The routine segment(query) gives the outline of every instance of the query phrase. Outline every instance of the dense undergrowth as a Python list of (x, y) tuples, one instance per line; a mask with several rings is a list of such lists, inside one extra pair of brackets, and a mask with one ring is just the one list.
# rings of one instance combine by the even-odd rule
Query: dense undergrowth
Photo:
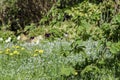
[(10, 80), (14, 80), (18, 79), (22, 80), (26, 79), (31, 80), (44, 80), (42, 79), (49, 80), (49, 79), (56, 80), (76, 80), (83, 79), (87, 80), (91, 79), (106, 80), (119, 80), (119, 75), (120, 71), (119, 70), (120, 66), (119, 61), (119, 53), (120, 45), (112, 44), (116, 46), (115, 48), (117, 48), (118, 52), (111, 51), (113, 50), (113, 48), (108, 49), (101, 41), (96, 41), (96, 42), (92, 40), (81, 42), (79, 42), (79, 47), (78, 47), (75, 49), (71, 49), (70, 44), (71, 46), (71, 42), (67, 42), (63, 40), (57, 40), (59, 41), (47, 42), (43, 42), (38, 45), (37, 45), (26, 43), (18, 45), (10, 44), (5, 44), (1, 46), (0, 46), (2, 49), (0, 52), (0, 59), (1, 65), (0, 70), (1, 74), (0, 76), (1, 79)]
[(3, 80), (59, 80), (119, 80), (120, 78), (119, 73), (120, 75), (120, 58), (119, 60), (120, 54), (120, 10), (118, 6), (120, 5), (120, 1), (116, 2), (117, 0), (114, 1), (110, 0), (99, 0), (101, 1), (93, 0), (74, 0), (72, 4), (70, 0), (58, 0), (58, 2), (55, 0), (55, 3), (49, 11), (41, 18), (39, 22), (35, 23), (28, 23), (31, 25), (25, 25), (23, 29), (19, 28), (20, 27), (14, 25), (15, 31), (10, 31), (11, 25), (12, 24), (8, 24), (0, 27), (0, 64), (0, 79)]

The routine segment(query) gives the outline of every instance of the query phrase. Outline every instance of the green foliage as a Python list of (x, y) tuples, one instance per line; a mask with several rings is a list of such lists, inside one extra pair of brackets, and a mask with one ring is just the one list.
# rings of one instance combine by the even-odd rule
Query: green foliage
[(75, 72), (74, 68), (70, 67), (65, 67), (63, 66), (60, 71), (61, 71), (61, 75), (69, 76), (70, 75), (75, 73)]
[[(9, 79), (9, 80), (21, 78), (19, 79), (27, 79), (25, 78), (32, 79), (48, 79), (46, 80), (53, 79), (64, 79), (62, 80), (70, 79), (74, 80), (83, 79), (87, 80), (94, 79), (98, 79), (102, 80), (107, 79), (109, 80), (114, 79), (119, 79), (119, 72), (120, 74), (119, 67), (120, 66), (119, 63), (120, 63), (119, 58), (119, 53), (120, 49), (119, 46), (119, 42), (114, 44), (110, 44), (113, 42), (106, 43), (108, 44), (105, 46), (106, 42), (104, 41), (96, 41), (92, 40), (84, 41), (78, 40), (73, 43), (71, 47), (71, 42), (67, 42), (63, 40), (57, 40), (59, 41), (47, 42), (43, 42), (37, 45), (29, 44), (26, 43), (22, 44), (15, 44), (17, 45), (12, 44), (8, 44), (0, 45), (2, 53), (2, 55), (0, 51), (0, 61), (2, 65), (0, 67), (0, 72), (2, 72), (2, 74), (0, 76), (1, 79)], [(38, 50), (41, 49), (44, 51), (42, 54), (38, 54)], [(77, 44), (78, 45), (79, 45), (77, 49), (73, 47)], [(15, 53), (15, 54), (16, 55), (8, 55), (12, 53), (12, 52)], [(17, 55), (15, 51), (17, 51), (20, 53), (18, 54)], [(115, 49), (115, 52), (112, 51), (112, 49)], [(11, 51), (10, 52), (10, 53), (7, 52)], [(81, 51), (76, 51), (79, 50)], [(67, 53), (68, 51), (68, 55)], [(65, 55), (66, 53), (66, 57)]]
[(10, 37), (15, 38), (14, 33), (10, 31), (0, 31), (0, 37), (4, 39), (2, 40), (5, 40), (9, 38)]
[[(48, 25), (48, 29), (49, 28), (53, 29), (51, 28), (57, 27), (58, 29), (63, 28), (64, 28), (63, 30), (59, 32), (58, 37), (60, 33), (61, 34), (66, 33), (68, 34), (70, 39), (81, 38), (83, 40), (89, 40), (87, 39), (91, 38), (95, 40), (98, 40), (103, 38), (107, 38), (107, 40), (111, 40), (115, 41), (117, 40), (116, 37), (119, 38), (119, 24), (115, 25), (114, 26), (113, 22), (116, 24), (119, 20), (119, 14), (116, 14), (115, 16), (115, 11), (114, 6), (116, 5), (112, 5), (116, 2), (112, 1), (107, 1), (109, 2), (103, 1), (83, 1), (81, 0), (81, 1), (75, 4), (73, 4), (70, 6), (64, 6), (63, 8), (59, 8), (58, 5), (54, 5), (50, 11), (48, 13), (40, 22), (41, 25)], [(68, 1), (64, 1), (66, 2), (65, 5), (68, 5), (66, 4), (73, 1), (69, 0)], [(61, 1), (60, 4), (62, 4)], [(77, 2), (76, 0), (75, 2)], [(118, 19), (117, 17), (118, 15)], [(65, 29), (66, 28), (68, 29)], [(62, 35), (61, 36), (62, 38)]]
[(120, 41), (116, 43), (109, 42), (107, 43), (108, 47), (109, 48), (111, 53), (114, 55), (118, 55), (120, 51)]
[[(120, 29), (119, 22), (117, 22), (119, 18), (119, 15), (117, 15), (111, 20), (114, 21), (110, 24), (111, 23), (104, 23), (101, 27), (101, 28), (103, 32), (104, 37), (108, 40), (117, 41), (119, 41), (120, 40), (119, 36), (120, 38), (119, 33), (120, 35), (120, 31), (119, 27)], [(117, 19), (117, 17), (118, 17), (118, 18)]]
[[(12, 18), (19, 22), (20, 19), (15, 18), (15, 15), (17, 15), (17, 9), (19, 13), (19, 8), (21, 14), (21, 11), (23, 11), (23, 18), (26, 20), (22, 22), (25, 23), (29, 23), (29, 19), (31, 24), (24, 27), (22, 32), (26, 34), (29, 38), (32, 37), (37, 37), (38, 35), (42, 35), (45, 39), (42, 41), (37, 45), (33, 43), (29, 43), (19, 44), (18, 45), (22, 46), (26, 49), (23, 50), (19, 49), (15, 49), (11, 47), (12, 44), (3, 43), (0, 47), (0, 60), (1, 64), (0, 69), (0, 78), (3, 79), (7, 79), (11, 80), (16, 79), (26, 79), (30, 80), (33, 79), (58, 80), (80, 80), (78, 79), (87, 80), (119, 80), (120, 78), (119, 73), (120, 75), (120, 58), (119, 60), (120, 54), (120, 15), (117, 7), (119, 3), (116, 3), (116, 1), (110, 0), (101, 0), (103, 1), (95, 0), (58, 0), (58, 1), (51, 9), (47, 7), (48, 8), (42, 8), (39, 6), (39, 8), (33, 8), (33, 6), (41, 5), (43, 5), (43, 4), (36, 1), (29, 1), (26, 4), (26, 0), (21, 3), (23, 4), (16, 2), (18, 3), (14, 3), (19, 7), (14, 8), (10, 8), (9, 14), (15, 13), (13, 14), (16, 14), (10, 18)], [(2, 37), (6, 40), (9, 36), (13, 36), (13, 32), (9, 31), (6, 32), (6, 29), (10, 29), (8, 28), (2, 29), (3, 28), (2, 26), (1, 30), (5, 30), (4, 34), (3, 31), (0, 32)], [(25, 6), (22, 5), (27, 5), (30, 3), (32, 10), (38, 11), (39, 15), (34, 15), (31, 11), (30, 7)], [(15, 50), (19, 51), (20, 55), (11, 55), (12, 51), (14, 54), (14, 50)], [(41, 52), (41, 51), (37, 49), (41, 49), (44, 50), (43, 54), (37, 54)], [(41, 1), (46, 3), (46, 6), (49, 2), (47, 1)], [(37, 22), (36, 21), (40, 22), (38, 24), (34, 24), (33, 22)], [(7, 51), (9, 51), (7, 48), (10, 48), (10, 55)], [(25, 13), (26, 13), (30, 14), (26, 16)], [(19, 34), (21, 31), (17, 30)], [(48, 43), (43, 41), (47, 41), (48, 38)], [(40, 10), (44, 10), (41, 13)], [(66, 42), (67, 39), (70, 42)], [(41, 21), (38, 20), (42, 18)], [(51, 0), (50, 3), (52, 5)], [(43, 16), (41, 17), (41, 15), (45, 15)], [(23, 10), (22, 9), (24, 6)], [(47, 10), (50, 9), (49, 11)]]
[[(2, 24), (3, 25), (10, 24), (10, 27), (13, 26), (12, 24), (15, 22), (16, 22), (16, 25), (14, 24), (14, 28), (18, 27), (17, 28), (19, 31), (19, 27), (23, 29), (24, 29), (25, 26), (31, 23), (35, 23), (39, 22), (39, 21), (48, 11), (56, 1), (49, 0), (51, 1), (45, 0), (44, 1), (42, 0), (37, 1), (31, 0), (33, 1), (23, 0), (9, 0), (11, 1), (7, 0), (1, 0), (0, 3), (1, 4), (0, 7), (0, 21)], [(20, 26), (17, 26), (18, 25)]]
[(81, 74), (84, 79), (94, 79), (92, 78), (97, 79), (98, 79), (99, 74), (100, 76), (100, 72), (99, 68), (93, 65), (88, 65), (87, 68), (86, 66), (84, 70), (82, 70)]

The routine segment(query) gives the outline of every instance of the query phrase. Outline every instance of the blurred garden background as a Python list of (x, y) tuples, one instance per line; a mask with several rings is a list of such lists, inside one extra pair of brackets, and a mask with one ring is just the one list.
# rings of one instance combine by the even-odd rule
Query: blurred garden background
[(120, 0), (0, 0), (0, 80), (120, 80)]

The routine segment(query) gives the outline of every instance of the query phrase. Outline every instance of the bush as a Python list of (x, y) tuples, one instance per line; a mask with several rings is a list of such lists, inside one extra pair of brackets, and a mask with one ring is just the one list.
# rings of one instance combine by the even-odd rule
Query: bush
[[(13, 0), (9, 1), (5, 0), (1, 0), (0, 16), (0, 22), (2, 22), (2, 24), (8, 24), (8, 23), (12, 26), (9, 26), (15, 28), (16, 26), (19, 30), (19, 27), (22, 28), (26, 27), (24, 26), (30, 24), (32, 22), (36, 23), (40, 21), (39, 20), (43, 17), (43, 14), (44, 16), (56, 1), (40, 0), (35, 1), (33, 0), (30, 1), (26, 0)], [(14, 24), (15, 23), (17, 24)]]

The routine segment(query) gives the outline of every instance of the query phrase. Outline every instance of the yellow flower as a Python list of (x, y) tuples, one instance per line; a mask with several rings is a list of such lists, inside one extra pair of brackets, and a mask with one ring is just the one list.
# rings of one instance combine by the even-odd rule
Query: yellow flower
[(21, 47), (19, 46), (15, 46), (16, 49), (19, 49)]
[(39, 52), (39, 50), (37, 49), (33, 52)]
[(42, 55), (43, 51), (44, 50), (39, 50), (39, 54), (40, 52)]
[(21, 50), (25, 50), (24, 46), (23, 48), (22, 46)]
[(12, 48), (20, 49), (19, 48), (21, 47), (19, 46), (15, 45), (17, 46), (12, 46)]
[(13, 50), (13, 54), (19, 54), (19, 52), (15, 50), (14, 52)]
[(0, 54), (3, 53), (0, 49)]
[(11, 53), (8, 55), (12, 56), (15, 54)]
[(78, 75), (78, 72), (75, 72), (74, 75)]
[(9, 54), (10, 53), (10, 49), (8, 47), (5, 51), (5, 54)]
[(38, 56), (38, 54), (34, 54), (33, 56), (36, 57), (34, 56)]
[(7, 47), (6, 52), (10, 52), (10, 49), (8, 48)]
[(39, 50), (37, 49), (33, 52), (42, 54), (44, 51), (43, 50)]

